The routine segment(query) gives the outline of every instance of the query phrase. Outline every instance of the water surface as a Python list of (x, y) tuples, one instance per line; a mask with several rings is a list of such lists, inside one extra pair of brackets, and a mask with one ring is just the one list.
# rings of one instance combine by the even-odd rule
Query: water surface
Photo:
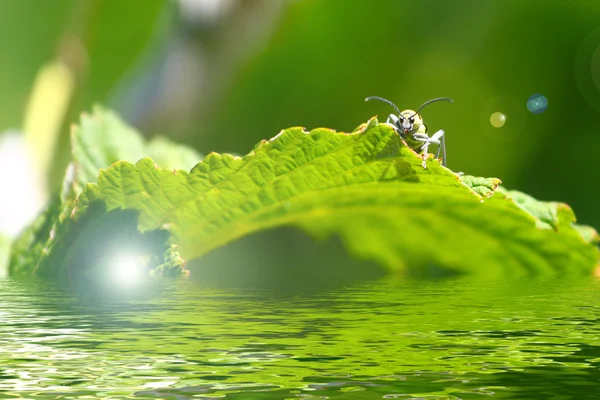
[(62, 288), (48, 283), (0, 278), (0, 398), (59, 399), (99, 398), (130, 399), (146, 398), (175, 399), (431, 399), (600, 399), (600, 282), (593, 280), (541, 280), (481, 281), (470, 279), (449, 279), (434, 281), (389, 279), (334, 288), (279, 290), (264, 288), (218, 288), (187, 281), (153, 282), (140, 289), (123, 289), (103, 297), (84, 288)]

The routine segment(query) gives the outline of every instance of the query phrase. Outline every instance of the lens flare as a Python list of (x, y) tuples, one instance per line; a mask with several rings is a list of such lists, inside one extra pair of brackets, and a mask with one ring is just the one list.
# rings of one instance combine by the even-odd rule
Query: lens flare
[(128, 286), (133, 286), (141, 282), (144, 278), (147, 271), (147, 262), (144, 257), (137, 254), (120, 254), (113, 259), (112, 266), (112, 280), (119, 285)]
[(499, 112), (494, 112), (490, 117), (490, 123), (493, 127), (498, 128), (502, 127), (505, 123), (506, 121), (506, 117), (503, 113)]
[(527, 104), (527, 109), (531, 112), (535, 114), (539, 114), (544, 112), (548, 105), (548, 101), (546, 97), (542, 95), (538, 94), (534, 94), (528, 99)]

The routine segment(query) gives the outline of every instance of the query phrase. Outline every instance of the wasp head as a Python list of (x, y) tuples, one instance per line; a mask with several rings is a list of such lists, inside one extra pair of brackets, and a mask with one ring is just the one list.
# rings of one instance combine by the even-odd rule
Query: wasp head
[(392, 106), (398, 114), (398, 120), (393, 122), (399, 131), (400, 135), (405, 136), (408, 134), (412, 135), (420, 129), (423, 124), (423, 120), (419, 113), (422, 109), (433, 102), (444, 101), (454, 102), (452, 99), (445, 97), (431, 99), (422, 104), (416, 111), (410, 110), (405, 110), (401, 112), (395, 104), (388, 100), (377, 96), (370, 96), (365, 99), (365, 101), (376, 100), (382, 101)]
[(413, 110), (403, 110), (398, 116), (398, 127), (404, 135), (413, 133), (417, 131), (421, 126), (423, 122), (422, 117)]

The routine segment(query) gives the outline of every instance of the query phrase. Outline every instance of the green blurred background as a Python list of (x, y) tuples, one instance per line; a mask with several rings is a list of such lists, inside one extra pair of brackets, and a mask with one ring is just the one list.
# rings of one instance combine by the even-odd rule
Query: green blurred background
[[(49, 182), (46, 193), (58, 189), (68, 158), (69, 125), (95, 103), (107, 104), (147, 135), (162, 134), (191, 145), (204, 154), (213, 151), (246, 154), (260, 139), (269, 138), (289, 126), (326, 127), (348, 132), (375, 114), (382, 120), (393, 110), (383, 103), (364, 103), (365, 96), (380, 95), (393, 101), (402, 109), (414, 109), (431, 97), (450, 96), (456, 103), (439, 103), (426, 108), (422, 114), (431, 131), (446, 130), (449, 168), (470, 174), (499, 177), (507, 188), (521, 190), (544, 200), (560, 200), (572, 205), (580, 222), (600, 227), (598, 191), (600, 165), (600, 3), (596, 0), (513, 0), (493, 1), (389, 0), (367, 1), (317, 0), (172, 0), (1, 0), (0, 5), (0, 131), (18, 130), (27, 134), (36, 154), (46, 155), (48, 162), (39, 166)], [(32, 106), (32, 95), (39, 87), (40, 72), (50, 65), (61, 65), (69, 79), (59, 79), (37, 106)], [(548, 98), (547, 110), (537, 115), (527, 110), (527, 100), (536, 93)], [(495, 112), (504, 113), (507, 122), (499, 128), (492, 127), (489, 117)], [(44, 135), (58, 138), (56, 150), (43, 141)], [(53, 100), (63, 95), (67, 100), (62, 108)], [(3, 184), (2, 198), (15, 192)], [(55, 130), (45, 120), (58, 120)]]

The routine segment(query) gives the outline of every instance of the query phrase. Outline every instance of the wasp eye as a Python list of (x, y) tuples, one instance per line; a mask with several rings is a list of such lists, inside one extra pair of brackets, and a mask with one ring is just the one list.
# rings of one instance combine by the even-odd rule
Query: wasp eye
[(414, 123), (414, 118), (411, 118), (409, 119), (411, 123)]

